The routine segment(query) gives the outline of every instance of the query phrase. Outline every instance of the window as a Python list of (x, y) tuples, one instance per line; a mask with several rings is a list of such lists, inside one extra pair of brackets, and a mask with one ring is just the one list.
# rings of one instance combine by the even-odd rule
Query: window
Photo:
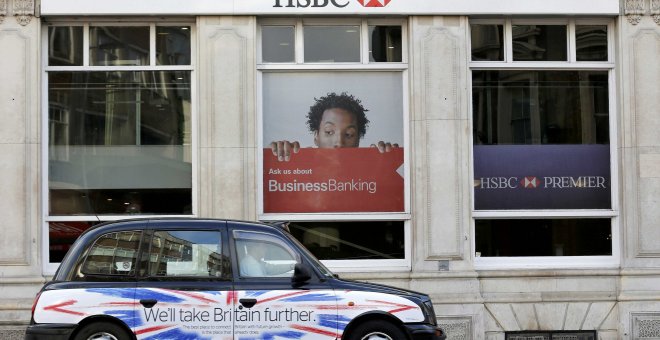
[(264, 234), (239, 231), (234, 231), (234, 237), (237, 263), (238, 263), (240, 277), (247, 278), (269, 278), (280, 277), (289, 278), (293, 276), (295, 264), (298, 262), (295, 253), (288, 245), (278, 238)]
[(562, 266), (611, 265), (616, 263), (618, 248), (616, 225), (617, 213), (614, 149), (611, 144), (614, 127), (612, 116), (613, 62), (609, 53), (610, 25), (608, 21), (591, 20), (528, 20), (522, 19), (500, 20), (477, 19), (471, 21), (473, 162), (474, 178), (473, 212), (475, 227), (475, 264), (482, 267), (558, 265)]
[(156, 231), (152, 238), (149, 254), (149, 275), (155, 277), (183, 277), (220, 278), (226, 278), (230, 276), (228, 261), (222, 254), (220, 232), (210, 231), (188, 230), (184, 231)]
[[(406, 25), (404, 20), (335, 19), (263, 19), (260, 23), (259, 76), (261, 105), (261, 164), (262, 170), (260, 220), (293, 220), (292, 233), (302, 243), (334, 269), (371, 266), (399, 269), (409, 268), (409, 249), (405, 247), (409, 224), (409, 195), (407, 191), (407, 91)], [(360, 238), (365, 232), (379, 236), (370, 241)]]
[[(191, 24), (104, 23), (64, 23), (54, 22), (47, 27), (48, 56), (44, 76), (47, 88), (44, 118), (47, 125), (47, 175), (48, 191), (44, 201), (49, 228), (47, 264), (61, 262), (63, 252), (77, 235), (71, 233), (82, 224), (112, 220), (130, 215), (189, 215), (193, 214), (192, 171), (192, 74)], [(58, 238), (56, 228), (62, 229), (63, 223), (68, 225), (66, 238)]]
[(81, 271), (83, 275), (110, 275), (133, 276), (135, 275), (137, 255), (142, 234), (140, 231), (126, 231), (122, 232), (111, 233), (101, 236), (94, 244), (87, 255)]

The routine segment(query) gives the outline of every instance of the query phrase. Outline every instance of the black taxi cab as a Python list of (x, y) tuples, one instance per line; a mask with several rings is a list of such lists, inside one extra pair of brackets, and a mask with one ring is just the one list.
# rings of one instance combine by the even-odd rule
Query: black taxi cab
[(432, 302), (425, 294), (374, 284), (344, 280), (333, 274), (282, 227), (252, 222), (228, 220), (167, 218), (127, 220), (102, 224), (83, 233), (72, 246), (51, 281), (45, 284), (35, 300), (26, 339), (254, 339), (440, 340), (447, 338), (442, 329), (438, 327)]

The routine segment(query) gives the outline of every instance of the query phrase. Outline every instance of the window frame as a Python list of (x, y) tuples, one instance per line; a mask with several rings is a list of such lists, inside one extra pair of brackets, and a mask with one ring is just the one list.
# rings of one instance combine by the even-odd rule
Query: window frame
[[(59, 266), (60, 262), (50, 262), (49, 250), (49, 222), (102, 222), (133, 218), (136, 215), (49, 215), (49, 203), (49, 121), (48, 73), (52, 71), (78, 71), (85, 72), (96, 71), (100, 72), (109, 71), (181, 71), (190, 72), (191, 120), (190, 124), (191, 136), (191, 160), (192, 166), (191, 189), (192, 211), (190, 215), (168, 215), (144, 214), (139, 217), (195, 217), (198, 213), (198, 188), (196, 184), (198, 179), (198, 160), (197, 139), (198, 133), (197, 76), (195, 71), (197, 67), (197, 29), (194, 18), (182, 18), (159, 20), (148, 18), (103, 18), (87, 19), (65, 18), (51, 18), (41, 26), (41, 93), (41, 133), (42, 137), (41, 146), (41, 179), (44, 184), (41, 189), (42, 194), (41, 198), (42, 220), (41, 226), (42, 270), (43, 275), (53, 275)], [(90, 66), (89, 38), (89, 28), (96, 26), (149, 26), (149, 65), (137, 66)], [(83, 66), (49, 66), (48, 46), (48, 29), (53, 26), (78, 26), (83, 27)], [(190, 26), (190, 65), (156, 65), (156, 26)]]
[[(359, 272), (406, 271), (411, 269), (412, 263), (411, 200), (410, 149), (410, 97), (408, 85), (409, 77), (409, 23), (407, 18), (307, 18), (259, 18), (257, 25), (257, 145), (264, 145), (263, 90), (263, 77), (265, 73), (276, 72), (289, 73), (317, 73), (358, 71), (363, 72), (391, 72), (400, 74), (402, 81), (403, 114), (402, 119), (404, 158), (404, 212), (390, 213), (264, 213), (263, 176), (263, 157), (259, 154), (257, 158), (257, 218), (262, 221), (306, 221), (310, 222), (353, 221), (404, 221), (404, 259), (362, 260), (326, 260), (320, 261), (331, 270), (338, 272)], [(360, 25), (360, 62), (315, 63), (304, 63), (303, 26), (331, 26), (334, 25)], [(293, 63), (262, 63), (261, 26), (294, 26), (294, 53), (295, 59)], [(369, 25), (401, 26), (402, 62), (370, 62), (368, 33)]]
[[(469, 91), (469, 120), (471, 135), (473, 130), (472, 72), (484, 70), (505, 70), (563, 71), (567, 70), (608, 71), (609, 146), (610, 154), (610, 191), (611, 209), (558, 209), (502, 210), (475, 210), (475, 194), (473, 189), (470, 193), (470, 207), (471, 211), (470, 228), (472, 234), (471, 241), (472, 250), (470, 256), (477, 270), (533, 269), (558, 268), (615, 268), (619, 266), (621, 253), (619, 185), (618, 154), (618, 104), (616, 94), (616, 63), (614, 51), (615, 43), (614, 28), (614, 20), (607, 18), (555, 18), (551, 19), (515, 18), (491, 19), (471, 18), (468, 27), (471, 31), (471, 24), (494, 24), (503, 25), (504, 53), (504, 61), (472, 61), (471, 39), (468, 38), (467, 49), (469, 72), (468, 81)], [(552, 219), (554, 218), (610, 218), (612, 255), (594, 256), (505, 257), (476, 257), (476, 236), (475, 219)], [(513, 61), (512, 48), (512, 28), (513, 24), (533, 24), (542, 25), (567, 24), (567, 61)], [(607, 25), (608, 61), (576, 61), (576, 25)], [(472, 162), (469, 171), (470, 178), (474, 178), (474, 140), (470, 137), (469, 148)], [(471, 37), (470, 31), (466, 36)]]

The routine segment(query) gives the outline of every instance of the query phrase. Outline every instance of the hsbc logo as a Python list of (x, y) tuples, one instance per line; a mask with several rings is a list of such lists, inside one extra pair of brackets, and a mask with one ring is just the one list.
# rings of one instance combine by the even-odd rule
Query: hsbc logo
[[(330, 6), (330, 7), (343, 8), (349, 5), (350, 0), (275, 0), (273, 7), (300, 8), (305, 8), (309, 7), (316, 8), (322, 8)], [(356, 0), (364, 7), (384, 7), (388, 5), (391, 0)]]
[(537, 188), (540, 184), (540, 180), (536, 177), (532, 176), (526, 176), (528, 177), (524, 177), (521, 181), (521, 185), (525, 188), (529, 189), (533, 189)]
[(391, 0), (358, 0), (359, 3), (364, 7), (384, 7), (388, 5), (390, 1)]

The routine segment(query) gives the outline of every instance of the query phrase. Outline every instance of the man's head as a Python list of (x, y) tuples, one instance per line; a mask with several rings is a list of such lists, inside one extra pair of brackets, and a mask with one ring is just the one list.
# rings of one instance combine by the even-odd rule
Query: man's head
[(311, 106), (307, 116), (308, 120), (307, 123), (310, 130), (314, 135), (314, 141), (317, 146), (321, 148), (354, 147), (359, 147), (359, 141), (365, 134), (369, 121), (366, 117), (365, 112), (368, 111), (362, 105), (360, 100), (346, 93), (337, 94), (333, 92), (314, 100), (315, 104)]

